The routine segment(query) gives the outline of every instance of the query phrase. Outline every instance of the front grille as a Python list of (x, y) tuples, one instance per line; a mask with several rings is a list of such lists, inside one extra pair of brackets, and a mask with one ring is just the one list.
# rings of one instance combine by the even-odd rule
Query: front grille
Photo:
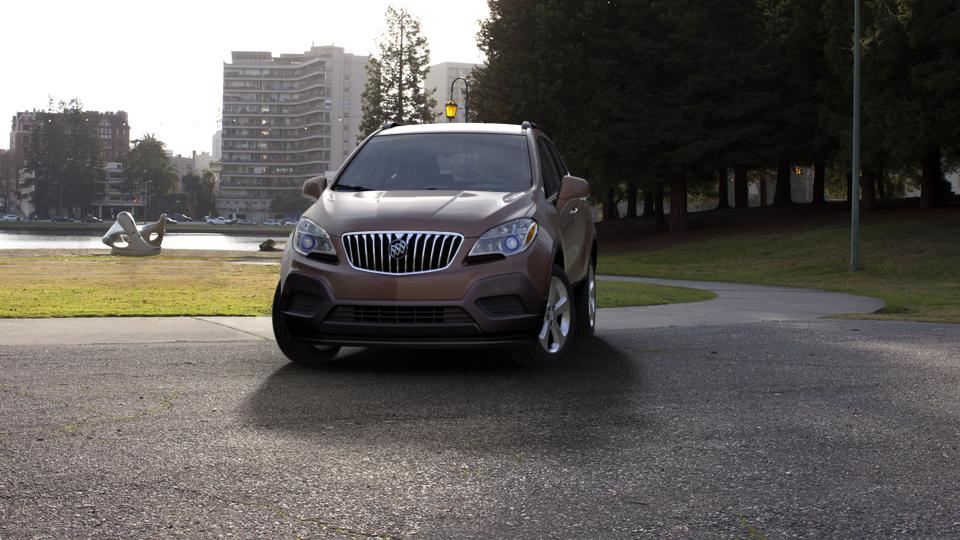
[(439, 325), (443, 324), (456, 325), (474, 324), (473, 320), (467, 312), (460, 307), (406, 306), (336, 306), (327, 317), (326, 322), (349, 323), (406, 324), (424, 324)]
[[(451, 264), (463, 242), (463, 236), (456, 233), (386, 231), (382, 232), (345, 233), (342, 238), (343, 246), (351, 267), (366, 271), (390, 274), (410, 274), (443, 270)], [(406, 246), (405, 252), (399, 255), (401, 244)], [(390, 244), (395, 244), (393, 251)]]

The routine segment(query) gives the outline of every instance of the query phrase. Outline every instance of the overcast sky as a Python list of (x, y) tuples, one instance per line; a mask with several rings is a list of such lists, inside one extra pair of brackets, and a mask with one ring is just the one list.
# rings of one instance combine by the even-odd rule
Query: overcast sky
[(12, 0), (4, 2), (0, 46), (3, 56), (0, 108), (4, 125), (0, 148), (8, 148), (9, 119), (18, 111), (47, 107), (48, 95), (58, 99), (80, 98), (85, 109), (106, 111), (125, 110), (129, 115), (132, 139), (151, 132), (164, 141), (172, 152), (187, 155), (193, 150), (209, 152), (222, 98), (222, 65), (234, 50), (268, 50), (275, 54), (302, 52), (315, 45), (336, 44), (355, 54), (370, 54), (384, 28), (383, 13), (389, 4), (406, 8), (420, 19), (431, 48), (431, 64), (445, 61), (482, 62), (476, 43), (477, 22), (489, 14), (485, 0), (319, 0), (308, 1), (268, 0), (195, 1), (172, 0), (155, 2), (104, 0)]

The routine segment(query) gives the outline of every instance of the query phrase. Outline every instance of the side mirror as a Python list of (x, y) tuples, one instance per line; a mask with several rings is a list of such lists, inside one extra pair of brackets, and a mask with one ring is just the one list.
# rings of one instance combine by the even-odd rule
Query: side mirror
[(562, 179), (557, 200), (557, 207), (562, 208), (569, 200), (576, 199), (586, 198), (590, 196), (591, 192), (589, 184), (586, 180), (575, 176), (567, 175)]
[(303, 185), (302, 192), (304, 196), (314, 199), (319, 199), (327, 184), (326, 179), (322, 176), (307, 179)]

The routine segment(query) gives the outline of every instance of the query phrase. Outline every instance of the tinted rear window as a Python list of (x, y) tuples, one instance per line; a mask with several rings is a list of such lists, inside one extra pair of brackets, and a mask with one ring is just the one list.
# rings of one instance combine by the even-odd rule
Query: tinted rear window
[(382, 191), (405, 190), (450, 190), (516, 192), (529, 189), (532, 182), (526, 137), (522, 135), (495, 134), (447, 133), (443, 134), (410, 134), (373, 137), (357, 154), (340, 177), (333, 189), (342, 190), (358, 189)]

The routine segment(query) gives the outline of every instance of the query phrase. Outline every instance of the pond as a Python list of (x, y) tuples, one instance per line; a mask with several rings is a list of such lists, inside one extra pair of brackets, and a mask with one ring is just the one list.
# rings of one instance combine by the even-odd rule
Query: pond
[[(0, 250), (9, 249), (110, 249), (101, 242), (102, 233), (80, 234), (64, 234), (60, 233), (44, 234), (33, 231), (0, 231)], [(258, 251), (258, 245), (269, 237), (278, 242), (286, 242), (287, 236), (248, 236), (213, 233), (166, 233), (161, 247), (168, 249)]]

